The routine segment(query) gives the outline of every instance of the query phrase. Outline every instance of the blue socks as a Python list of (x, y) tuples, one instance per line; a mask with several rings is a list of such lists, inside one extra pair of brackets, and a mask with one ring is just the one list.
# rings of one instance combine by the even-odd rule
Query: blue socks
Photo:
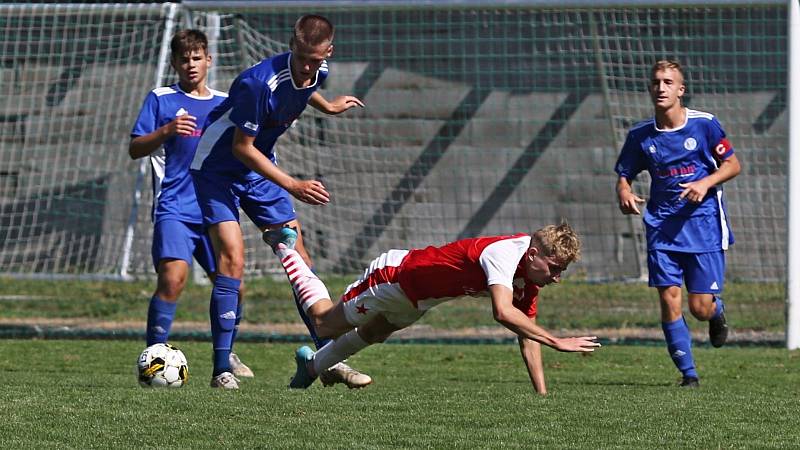
[(714, 314), (711, 318), (710, 320), (712, 320), (717, 319), (724, 310), (725, 306), (723, 301), (721, 297), (714, 295), (714, 301), (717, 305), (716, 304), (716, 309)]
[(690, 377), (699, 378), (696, 371), (692, 354), (691, 345), (691, 337), (689, 329), (683, 317), (675, 321), (668, 323), (662, 321), (662, 327), (667, 345), (668, 351), (675, 365), (684, 377)]
[(237, 316), (239, 289), (242, 280), (232, 278), (217, 274), (212, 292), (211, 300), (209, 308), (214, 355), (213, 360), (214, 365), (212, 376), (216, 376), (220, 374), (231, 370), (229, 361)]
[(164, 301), (155, 295), (151, 299), (149, 305), (147, 318), (146, 339), (146, 345), (150, 346), (157, 343), (166, 343), (168, 338), (171, 326), (174, 319), (177, 303), (172, 303)]

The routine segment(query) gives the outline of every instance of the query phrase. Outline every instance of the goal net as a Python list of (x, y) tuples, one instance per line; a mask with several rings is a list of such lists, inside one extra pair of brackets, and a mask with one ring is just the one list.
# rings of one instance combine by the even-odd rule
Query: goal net
[(120, 270), (120, 255), (133, 201), (136, 165), (126, 156), (130, 130), (144, 95), (157, 83), (156, 69), (168, 5), (105, 5), (1, 4), (0, 9), (0, 273), (17, 274), (118, 275)]

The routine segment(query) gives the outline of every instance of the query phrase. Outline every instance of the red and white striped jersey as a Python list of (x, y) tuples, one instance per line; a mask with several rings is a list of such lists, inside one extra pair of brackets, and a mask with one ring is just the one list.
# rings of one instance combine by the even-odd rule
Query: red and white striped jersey
[(438, 247), (430, 246), (426, 248), (410, 250), (398, 267), (397, 280), (410, 301), (419, 309), (426, 310), (438, 304), (456, 297), (487, 295), (489, 285), (498, 284), (508, 287), (514, 294), (514, 305), (529, 317), (536, 317), (539, 286), (525, 279), (525, 271), (522, 260), (530, 244), (531, 236), (526, 234), (473, 238), (460, 240)]

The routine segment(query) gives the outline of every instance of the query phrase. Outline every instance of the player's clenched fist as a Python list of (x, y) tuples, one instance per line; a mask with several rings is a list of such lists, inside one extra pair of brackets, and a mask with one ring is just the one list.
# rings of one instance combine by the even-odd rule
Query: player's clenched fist
[(173, 136), (177, 135), (186, 136), (191, 136), (194, 132), (197, 126), (196, 117), (186, 114), (183, 115), (179, 116), (165, 126), (167, 136)]

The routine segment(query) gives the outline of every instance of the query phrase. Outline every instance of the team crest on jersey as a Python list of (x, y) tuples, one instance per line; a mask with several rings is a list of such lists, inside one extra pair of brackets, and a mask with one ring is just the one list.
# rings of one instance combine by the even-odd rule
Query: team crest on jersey
[(697, 140), (692, 137), (688, 137), (684, 142), (684, 148), (689, 151), (694, 151), (697, 147)]
[(650, 145), (648, 149), (651, 154), (656, 152), (656, 147), (654, 145)]

